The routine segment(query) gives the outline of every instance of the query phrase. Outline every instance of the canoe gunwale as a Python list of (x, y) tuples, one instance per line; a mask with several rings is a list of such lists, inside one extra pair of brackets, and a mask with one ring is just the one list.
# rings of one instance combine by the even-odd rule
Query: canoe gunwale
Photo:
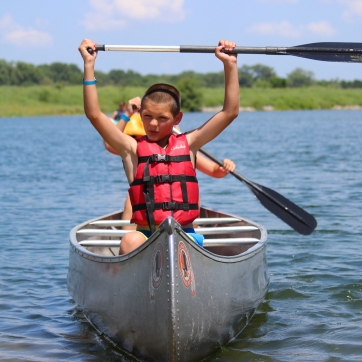
[[(80, 228), (89, 224), (89, 221), (86, 222), (75, 227), (71, 230), (70, 235), (70, 241), (72, 249), (78, 254), (85, 258), (96, 262), (111, 263), (116, 263), (130, 259), (136, 255), (140, 253), (156, 240), (161, 233), (162, 229), (158, 229), (146, 242), (136, 249), (129, 253), (123, 255), (111, 256), (103, 256), (94, 253), (88, 250), (84, 247), (79, 244), (76, 237), (77, 232)], [(113, 213), (108, 215), (113, 215)]]
[[(209, 250), (199, 246), (199, 245), (194, 242), (190, 240), (190, 246), (195, 249), (206, 257), (218, 262), (227, 263), (233, 263), (248, 259), (252, 257), (262, 251), (266, 245), (266, 241), (260, 241), (258, 242), (243, 253), (237, 255), (231, 256), (218, 255)], [(187, 234), (180, 228), (174, 229), (181, 235), (185, 238), (189, 238)]]
[[(130, 259), (140, 253), (152, 244), (166, 227), (165, 224), (161, 225), (159, 229), (142, 245), (130, 253), (124, 255), (108, 256), (103, 256), (90, 251), (80, 244), (77, 240), (77, 231), (85, 227), (95, 221), (101, 219), (98, 217), (87, 221), (74, 227), (70, 232), (70, 242), (72, 250), (86, 259), (101, 263), (118, 263)], [(261, 234), (260, 240), (251, 247), (242, 253), (230, 256), (216, 254), (211, 251), (200, 246), (191, 240), (188, 236), (182, 229), (180, 225), (174, 227), (175, 231), (190, 240), (190, 246), (207, 257), (218, 262), (227, 263), (236, 263), (250, 258), (262, 251), (266, 247), (267, 239), (267, 233), (264, 227), (250, 220), (243, 217), (242, 220), (258, 228)], [(114, 215), (123, 211), (122, 209), (100, 217), (104, 219)], [(169, 223), (168, 230), (165, 230), (170, 236), (173, 231), (173, 229)], [(239, 216), (228, 214), (232, 217), (239, 218)], [(216, 211), (209, 208), (207, 210)]]

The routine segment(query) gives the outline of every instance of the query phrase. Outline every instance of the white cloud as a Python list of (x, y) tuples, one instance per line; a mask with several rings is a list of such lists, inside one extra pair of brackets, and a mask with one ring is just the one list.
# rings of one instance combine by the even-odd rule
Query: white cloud
[(4, 35), (4, 39), (9, 43), (15, 44), (19, 46), (32, 46), (41, 47), (46, 46), (52, 44), (52, 39), (50, 35), (46, 33), (31, 29), (23, 30), (25, 29), (20, 29), (15, 31), (8, 33)]
[(12, 16), (11, 18), (10, 14), (5, 14), (1, 20), (0, 18), (0, 30), (6, 29), (6, 28), (10, 27), (13, 21), (12, 20)]
[(257, 33), (263, 35), (280, 35), (286, 37), (296, 38), (300, 36), (301, 32), (298, 28), (287, 21), (283, 21), (279, 23), (274, 22), (272, 23), (268, 23), (266, 22), (254, 24), (249, 30), (249, 32), (253, 33)]
[(312, 33), (317, 35), (326, 36), (330, 36), (334, 34), (336, 32), (328, 22), (329, 21), (321, 21), (319, 22), (315, 22), (309, 23), (306, 27), (307, 30)]
[(314, 22), (304, 25), (293, 25), (287, 21), (283, 21), (278, 23), (274, 22), (266, 23), (268, 22), (253, 24), (248, 30), (248, 32), (253, 33), (264, 35), (278, 35), (283, 37), (292, 38), (298, 38), (303, 34), (307, 32), (313, 34), (325, 36), (329, 36), (335, 34), (335, 31), (331, 25), (326, 21)]
[(323, 3), (330, 4), (337, 3), (342, 4), (345, 8), (345, 9), (342, 13), (342, 19), (347, 20), (345, 21), (350, 21), (357, 17), (362, 17), (362, 0), (319, 0)]
[(85, 19), (80, 23), (85, 26), (87, 30), (107, 30), (121, 28), (126, 26), (137, 20), (157, 20), (161, 22), (178, 22), (184, 19), (185, 13), (183, 8), (184, 0), (89, 0), (92, 10), (90, 13), (86, 14)]
[(107, 15), (104, 11), (101, 13), (96, 14), (88, 13), (85, 15), (85, 19), (82, 21), (80, 21), (80, 24), (84, 25), (87, 31), (88, 30), (97, 30), (101, 31), (102, 30), (119, 29), (125, 27), (127, 23), (125, 20), (112, 18), (113, 14), (111, 15)]
[(362, 0), (339, 0), (339, 3), (345, 5), (347, 9), (343, 12), (342, 17), (343, 19), (347, 20), (351, 20), (354, 16), (361, 17), (362, 15)]
[(40, 31), (32, 28), (26, 28), (14, 22), (13, 17), (9, 14), (5, 14), (0, 20), (0, 37), (1, 41), (7, 43), (12, 44), (23, 47), (42, 47), (47, 46), (52, 44), (53, 42), (51, 35), (45, 32)]
[(264, 3), (268, 3), (276, 5), (285, 4), (295, 4), (299, 2), (298, 0), (256, 0), (259, 2)]

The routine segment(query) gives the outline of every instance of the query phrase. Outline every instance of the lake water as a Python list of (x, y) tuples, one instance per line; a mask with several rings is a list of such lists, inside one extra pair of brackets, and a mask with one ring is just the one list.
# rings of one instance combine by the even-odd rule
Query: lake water
[[(297, 112), (242, 113), (228, 129), (204, 148), (220, 159), (227, 157), (233, 159), (237, 165), (237, 171), (251, 180), (277, 191), (314, 215), (319, 222), (316, 231), (308, 237), (299, 235), (263, 207), (243, 184), (231, 175), (223, 179), (213, 179), (199, 174), (202, 204), (249, 218), (268, 228), (268, 257), (271, 282), (268, 294), (248, 326), (235, 340), (206, 361), (362, 361), (362, 111), (295, 111)], [(122, 208), (127, 186), (120, 158), (106, 152), (99, 137), (84, 116), (0, 119), (0, 357), (2, 361), (135, 361), (132, 357), (122, 353), (97, 334), (71, 299), (66, 287), (70, 229), (81, 222)], [(185, 115), (181, 125), (184, 130), (199, 126), (211, 115), (198, 113)]]

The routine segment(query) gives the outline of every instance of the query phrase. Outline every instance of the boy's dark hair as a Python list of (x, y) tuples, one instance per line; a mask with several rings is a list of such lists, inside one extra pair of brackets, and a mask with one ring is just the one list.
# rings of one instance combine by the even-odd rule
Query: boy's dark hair
[(143, 108), (144, 103), (147, 99), (157, 104), (163, 103), (171, 105), (170, 106), (171, 113), (175, 116), (180, 112), (181, 104), (181, 96), (178, 90), (173, 86), (168, 84), (161, 83), (152, 85), (150, 88), (149, 87), (142, 98), (141, 107)]

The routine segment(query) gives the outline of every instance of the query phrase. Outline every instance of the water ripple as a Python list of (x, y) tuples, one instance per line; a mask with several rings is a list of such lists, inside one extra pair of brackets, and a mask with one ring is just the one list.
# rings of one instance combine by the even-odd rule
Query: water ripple
[[(317, 230), (308, 237), (299, 235), (260, 205), (248, 188), (231, 175), (219, 180), (199, 174), (202, 204), (247, 217), (266, 226), (268, 230), (268, 256), (271, 279), (269, 292), (248, 325), (233, 342), (204, 361), (341, 361), (362, 360), (362, 287), (360, 242), (362, 233), (362, 161), (362, 111), (303, 111), (242, 114), (222, 135), (205, 147), (219, 159), (230, 158), (237, 163), (237, 171), (251, 180), (275, 190), (313, 214), (318, 220)], [(0, 202), (1, 206), (0, 303), (0, 361), (137, 361), (98, 334), (71, 300), (66, 287), (70, 229), (80, 222), (122, 208), (128, 185), (119, 158), (105, 152), (99, 137), (84, 117), (3, 118), (0, 122)], [(208, 114), (187, 114), (187, 128), (196, 127), (207, 119)]]

